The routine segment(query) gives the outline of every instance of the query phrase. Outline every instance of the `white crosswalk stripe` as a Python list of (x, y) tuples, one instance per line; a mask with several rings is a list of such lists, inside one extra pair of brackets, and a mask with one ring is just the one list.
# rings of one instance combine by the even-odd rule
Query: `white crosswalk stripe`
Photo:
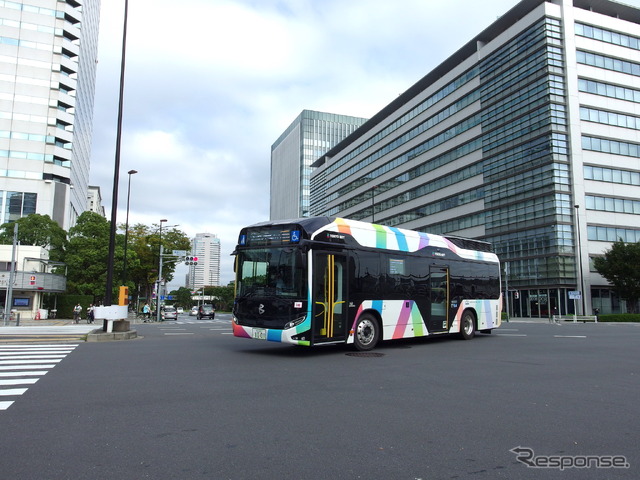
[(46, 344), (44, 345), (0, 345), (0, 398), (0, 410), (6, 410), (23, 394), (43, 376), (76, 348), (78, 344), (66, 344), (62, 345)]
[(193, 321), (176, 321), (171, 323), (176, 324), (198, 324), (217, 323), (223, 323), (223, 321), (213, 320), (195, 320)]

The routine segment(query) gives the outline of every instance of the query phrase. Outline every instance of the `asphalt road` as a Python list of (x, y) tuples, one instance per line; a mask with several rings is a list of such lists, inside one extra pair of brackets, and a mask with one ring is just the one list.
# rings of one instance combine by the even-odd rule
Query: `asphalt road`
[[(91, 479), (407, 479), (593, 479), (640, 478), (638, 399), (640, 395), (640, 325), (576, 324), (562, 325), (511, 323), (492, 335), (481, 335), (471, 341), (444, 338), (384, 343), (372, 355), (360, 356), (347, 347), (299, 348), (232, 337), (228, 317), (219, 314), (213, 322), (184, 316), (181, 323), (170, 322), (136, 325), (140, 338), (131, 341), (80, 344), (0, 415), (2, 442), (0, 469), (4, 478)], [(575, 468), (587, 456), (599, 456), (600, 463), (622, 458), (629, 468)], [(539, 468), (554, 462), (566, 464), (564, 468)]]

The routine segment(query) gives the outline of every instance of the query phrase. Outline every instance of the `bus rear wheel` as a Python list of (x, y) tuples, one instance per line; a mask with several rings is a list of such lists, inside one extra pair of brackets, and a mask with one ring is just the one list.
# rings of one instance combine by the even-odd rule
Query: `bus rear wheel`
[(465, 340), (468, 340), (473, 338), (475, 334), (475, 317), (471, 311), (465, 311), (462, 316), (461, 323), (460, 337)]
[(354, 343), (357, 349), (361, 351), (365, 351), (373, 349), (376, 345), (379, 339), (380, 335), (379, 325), (376, 319), (371, 315), (365, 313), (359, 317), (355, 327)]

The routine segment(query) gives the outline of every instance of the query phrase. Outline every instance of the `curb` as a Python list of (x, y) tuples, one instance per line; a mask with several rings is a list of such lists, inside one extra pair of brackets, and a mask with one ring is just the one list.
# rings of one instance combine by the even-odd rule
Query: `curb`
[(105, 332), (101, 329), (96, 329), (87, 334), (86, 342), (96, 342), (113, 341), (128, 340), (137, 338), (137, 330), (130, 330), (122, 332)]

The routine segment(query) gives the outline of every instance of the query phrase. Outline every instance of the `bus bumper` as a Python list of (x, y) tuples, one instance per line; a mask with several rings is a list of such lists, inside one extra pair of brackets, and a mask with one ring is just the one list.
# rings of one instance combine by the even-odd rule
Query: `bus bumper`
[(235, 337), (245, 338), (275, 342), (293, 345), (307, 346), (311, 345), (309, 340), (302, 340), (298, 338), (293, 338), (300, 336), (299, 328), (293, 328), (284, 330), (253, 327), (239, 325), (235, 319), (232, 321), (233, 333)]

